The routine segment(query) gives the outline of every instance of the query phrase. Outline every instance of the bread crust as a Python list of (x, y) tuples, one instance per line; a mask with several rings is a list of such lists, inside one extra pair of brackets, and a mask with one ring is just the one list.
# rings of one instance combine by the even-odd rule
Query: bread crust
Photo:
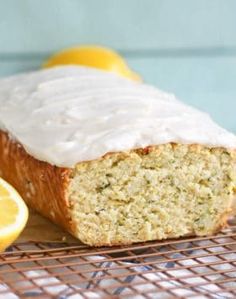
[[(54, 166), (46, 162), (40, 161), (27, 153), (21, 144), (14, 140), (5, 132), (0, 130), (0, 175), (17, 189), (26, 202), (28, 206), (39, 212), (41, 214), (55, 223), (62, 227), (76, 237), (76, 224), (72, 221), (70, 211), (71, 208), (68, 196), (68, 189), (70, 182), (73, 177), (73, 168), (65, 168)], [(228, 217), (231, 213), (231, 209), (224, 212), (224, 214), (211, 233), (212, 234), (216, 233), (226, 226)], [(111, 243), (98, 242), (91, 244), (94, 246), (105, 246), (124, 245), (133, 244), (132, 240), (125, 244), (115, 240)], [(145, 147), (147, 148), (134, 150), (139, 152), (144, 155), (151, 151), (153, 147)], [(199, 145), (189, 145), (197, 152)], [(167, 238), (174, 238), (170, 234)], [(105, 155), (113, 155), (109, 153)], [(190, 233), (190, 235), (194, 235), (194, 233)]]
[(49, 163), (37, 160), (26, 152), (24, 148), (17, 142), (9, 137), (7, 133), (0, 130), (0, 175), (11, 184), (12, 184), (24, 199), (28, 206), (32, 208), (55, 223), (61, 226), (73, 234), (73, 225), (69, 211), (69, 201), (67, 197), (66, 192), (69, 183), (72, 170), (68, 168), (63, 168), (51, 165)]

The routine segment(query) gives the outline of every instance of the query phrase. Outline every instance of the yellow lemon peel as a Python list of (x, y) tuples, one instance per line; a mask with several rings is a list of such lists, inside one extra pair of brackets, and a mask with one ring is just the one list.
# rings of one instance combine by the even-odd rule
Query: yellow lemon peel
[(110, 49), (104, 47), (94, 46), (82, 46), (80, 47), (69, 48), (61, 51), (51, 56), (43, 65), (44, 68), (54, 67), (60, 65), (79, 65), (91, 67), (100, 69), (116, 73), (120, 75), (129, 79), (137, 81), (141, 81), (141, 77), (137, 74), (131, 70), (130, 70), (125, 61), (118, 53)]
[(0, 252), (4, 250), (15, 241), (22, 231), (26, 224), (28, 217), (28, 210), (23, 200), (14, 188), (5, 181), (0, 178)]

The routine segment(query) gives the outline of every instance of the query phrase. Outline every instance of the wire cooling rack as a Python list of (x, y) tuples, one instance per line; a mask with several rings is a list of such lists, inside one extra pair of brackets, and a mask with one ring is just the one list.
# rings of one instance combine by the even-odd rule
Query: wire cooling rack
[(84, 245), (77, 245), (34, 243), (23, 243), (12, 246), (8, 251), (0, 255), (0, 298), (57, 298), (61, 299), (88, 298), (184, 298), (236, 298), (236, 225), (232, 225), (219, 234), (211, 237), (191, 238), (161, 242), (152, 242), (124, 247), (102, 248), (90, 248)]

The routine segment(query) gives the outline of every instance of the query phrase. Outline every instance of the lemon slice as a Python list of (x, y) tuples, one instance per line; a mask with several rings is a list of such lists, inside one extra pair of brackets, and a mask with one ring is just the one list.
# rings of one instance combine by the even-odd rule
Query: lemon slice
[(59, 52), (50, 57), (42, 66), (46, 68), (60, 65), (75, 64), (92, 67), (108, 71), (113, 72), (132, 80), (141, 81), (140, 76), (131, 70), (130, 70), (125, 61), (118, 53), (110, 49), (104, 47), (94, 46), (82, 46), (80, 47), (70, 48)]
[(0, 178), (0, 252), (3, 251), (11, 244), (15, 241), (25, 226), (28, 218), (28, 210), (23, 200), (14, 188), (5, 181)]

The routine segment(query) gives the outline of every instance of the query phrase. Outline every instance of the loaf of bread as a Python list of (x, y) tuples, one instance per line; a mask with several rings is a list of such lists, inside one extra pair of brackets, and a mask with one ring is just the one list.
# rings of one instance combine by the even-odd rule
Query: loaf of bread
[(133, 82), (105, 72), (87, 68), (66, 66), (19, 75), (0, 80), (0, 175), (16, 188), (29, 206), (62, 227), (83, 242), (92, 246), (115, 245), (193, 235), (201, 236), (215, 233), (227, 224), (227, 219), (231, 212), (236, 185), (236, 137), (214, 123), (208, 115), (183, 104), (173, 96), (148, 85)]

